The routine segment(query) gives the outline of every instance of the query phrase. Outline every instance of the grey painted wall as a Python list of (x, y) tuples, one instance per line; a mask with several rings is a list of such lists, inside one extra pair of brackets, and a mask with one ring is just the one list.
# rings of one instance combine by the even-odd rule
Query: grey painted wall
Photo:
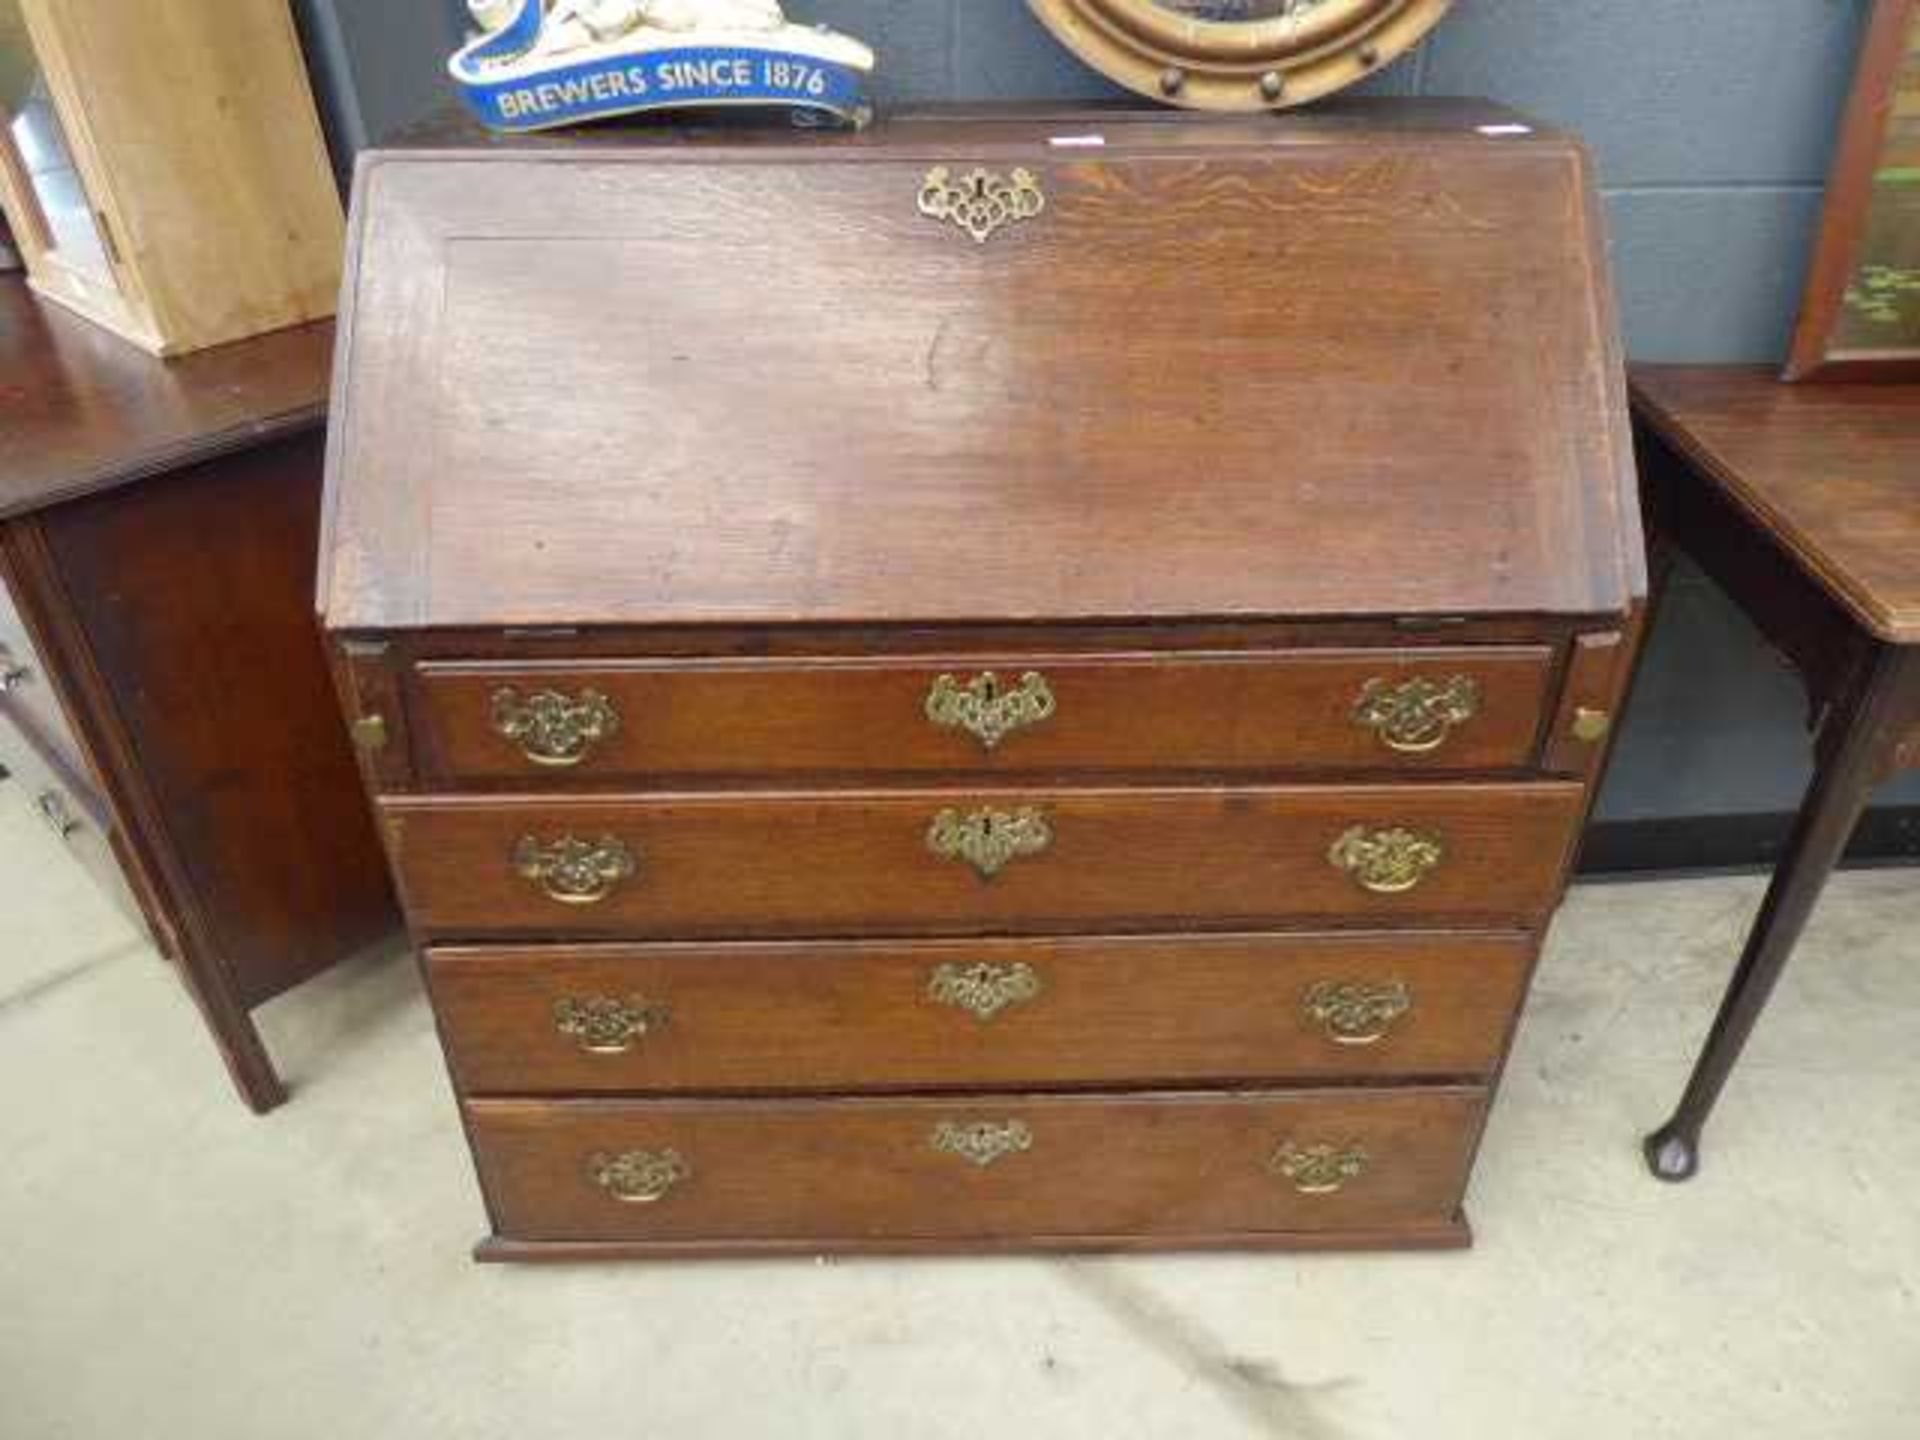
[(290, 0), (305, 43), (319, 101), (340, 168), (346, 173), (354, 152), (446, 104), (452, 97), (443, 79), (445, 59), (460, 42), (466, 26), (464, 5), (443, 0)]
[[(1638, 360), (1779, 360), (1798, 305), (1829, 158), (1869, 0), (1461, 0), (1427, 43), (1369, 83), (1380, 93), (1488, 95), (1583, 133), (1596, 154), (1606, 197), (1629, 350)], [(1796, 806), (1808, 773), (1798, 686), (1708, 582), (1689, 570), (1679, 576), (1654, 639), (1600, 813), (1613, 819), (1779, 811)], [(824, 21), (866, 38), (882, 55), (875, 96), (882, 106), (926, 100), (1079, 98), (1121, 95), (1061, 49), (1016, 0), (788, 0), (795, 18)], [(465, 22), (461, 0), (300, 0), (334, 25), (341, 109), (355, 111), (356, 139), (378, 136), (448, 99), (442, 60)], [(1886, 798), (1920, 804), (1920, 776)]]

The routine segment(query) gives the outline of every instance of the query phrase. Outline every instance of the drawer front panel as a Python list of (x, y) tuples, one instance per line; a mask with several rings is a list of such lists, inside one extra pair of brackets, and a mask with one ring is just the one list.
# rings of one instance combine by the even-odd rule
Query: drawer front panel
[(384, 802), (385, 829), (417, 931), (440, 936), (498, 934), (689, 938), (713, 936), (980, 933), (1011, 929), (1263, 928), (1274, 923), (1533, 923), (1553, 904), (1583, 797), (1575, 783), (1303, 788), (846, 792), (757, 796), (685, 795), (597, 800), (421, 799)]
[(69, 767), (82, 774), (88, 769), (81, 748), (54, 691), (51, 678), (32, 644), (25, 625), (5, 584), (0, 582), (0, 701), (21, 716), (60, 756)]
[(141, 919), (142, 912), (113, 848), (107, 805), (58, 759), (52, 760), (31, 742), (15, 719), (0, 709), (0, 762), (31, 808), (116, 907), (132, 918)]
[(424, 766), (444, 779), (617, 784), (653, 776), (1110, 771), (1472, 770), (1521, 767), (1531, 762), (1554, 660), (1550, 648), (1517, 646), (1418, 650), (927, 658), (913, 661), (713, 661), (556, 663), (539, 667), (439, 663), (422, 666), (416, 679)]
[(468, 1093), (777, 1092), (1374, 1077), (1486, 1075), (1496, 1062), (1535, 947), (1531, 936), (1205, 936), (865, 943), (847, 942), (428, 951), (427, 966), (440, 1023), (460, 1087)]
[(511, 1240), (978, 1239), (1086, 1234), (1169, 1237), (1449, 1224), (1457, 1211), (1485, 1098), (1478, 1089), (1441, 1088), (1385, 1092), (1027, 1096), (799, 1101), (469, 1101), (466, 1108), (498, 1235)]

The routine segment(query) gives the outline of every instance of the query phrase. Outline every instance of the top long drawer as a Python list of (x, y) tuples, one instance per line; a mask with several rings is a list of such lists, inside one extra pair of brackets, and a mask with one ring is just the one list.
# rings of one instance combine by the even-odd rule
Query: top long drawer
[(1532, 763), (1555, 654), (1545, 645), (1418, 649), (1072, 654), (846, 659), (494, 662), (426, 662), (417, 669), (414, 712), (423, 772), (443, 782), (518, 780), (616, 786), (658, 776), (1118, 772), (1448, 771), (1513, 769)]

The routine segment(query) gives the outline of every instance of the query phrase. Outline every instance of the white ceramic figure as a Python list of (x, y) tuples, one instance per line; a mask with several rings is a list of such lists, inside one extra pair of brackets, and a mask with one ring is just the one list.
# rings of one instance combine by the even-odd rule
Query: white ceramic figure
[(701, 30), (764, 31), (781, 29), (787, 22), (781, 4), (776, 0), (635, 0), (646, 23), (677, 32)]
[[(644, 26), (684, 36), (696, 33), (772, 32), (785, 28), (788, 22), (779, 0), (545, 0), (545, 18), (536, 50), (543, 54), (556, 54), (618, 39)], [(520, 0), (468, 0), (469, 11), (482, 32), (495, 33), (510, 24), (519, 10)]]
[(468, 0), (468, 9), (475, 23), (483, 33), (491, 34), (504, 28), (514, 17), (519, 7), (519, 0)]

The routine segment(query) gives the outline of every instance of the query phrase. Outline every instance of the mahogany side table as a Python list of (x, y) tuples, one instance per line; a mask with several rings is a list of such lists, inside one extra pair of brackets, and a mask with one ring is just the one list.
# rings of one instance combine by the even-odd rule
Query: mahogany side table
[(1809, 692), (1816, 770), (1792, 835), (1679, 1107), (1643, 1148), (1655, 1176), (1685, 1181), (1698, 1170), (1701, 1132), (1873, 790), (1897, 772), (1920, 765), (1920, 384), (1786, 385), (1764, 368), (1643, 366), (1632, 371), (1632, 394), (1650, 527), (1662, 543), (1684, 551), (1733, 598), (1799, 672)]
[(250, 1013), (265, 1001), (394, 933), (399, 923), (376, 835), (365, 812), (311, 606), (333, 326), (314, 323), (165, 362), (29, 293), (20, 277), (0, 277), (0, 766), (84, 865), (141, 919), (197, 1004), (245, 1103), (266, 1112), (287, 1095)]

